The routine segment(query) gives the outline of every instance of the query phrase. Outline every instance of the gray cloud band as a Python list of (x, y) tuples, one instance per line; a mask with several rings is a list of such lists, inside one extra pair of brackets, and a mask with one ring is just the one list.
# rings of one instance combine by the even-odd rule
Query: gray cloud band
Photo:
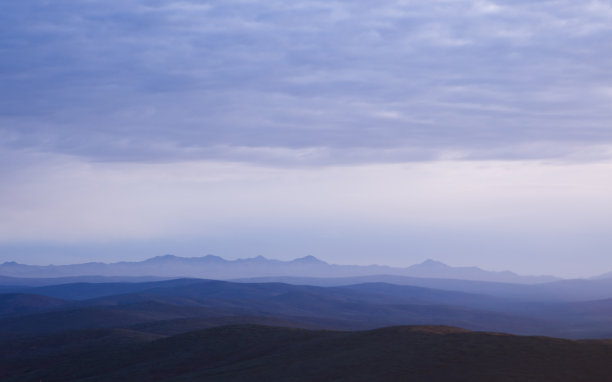
[(602, 158), (609, 154), (602, 146), (612, 143), (612, 77), (608, 71), (612, 57), (608, 44), (612, 35), (612, 6), (607, 2), (517, 1), (507, 5), (488, 1), (325, 1), (207, 1), (88, 1), (60, 0), (52, 2), (11, 2), (0, 17), (0, 49), (4, 58), (0, 67), (0, 134), (4, 146), (76, 155), (95, 160), (130, 161), (167, 161), (198, 158), (312, 165), (335, 163), (428, 160), (444, 158), (495, 159), (553, 158)]

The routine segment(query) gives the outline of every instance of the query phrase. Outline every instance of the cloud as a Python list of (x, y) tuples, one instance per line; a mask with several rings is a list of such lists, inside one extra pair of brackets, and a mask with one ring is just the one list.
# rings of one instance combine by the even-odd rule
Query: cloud
[[(612, 55), (606, 47), (612, 33), (612, 11), (607, 1), (572, 2), (568, 0), (499, 2), (479, 0), (453, 1), (281, 1), (90, 1), (60, 0), (10, 3), (0, 19), (0, 49), (4, 58), (0, 68), (0, 129), (4, 147), (73, 155), (96, 161), (176, 161), (201, 159), (256, 162), (280, 165), (392, 161), (437, 160), (451, 156), (466, 158), (577, 158), (576, 153), (594, 150), (590, 158), (600, 157), (602, 146), (612, 144), (609, 65)], [(524, 147), (546, 147), (537, 154)]]

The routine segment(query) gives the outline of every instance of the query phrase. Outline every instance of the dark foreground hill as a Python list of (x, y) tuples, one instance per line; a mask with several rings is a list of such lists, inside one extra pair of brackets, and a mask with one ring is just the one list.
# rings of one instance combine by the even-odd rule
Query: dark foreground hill
[(109, 330), (69, 333), (9, 344), (12, 351), (0, 356), (0, 379), (7, 382), (26, 381), (131, 381), (225, 381), (528, 381), (608, 381), (612, 373), (612, 342), (599, 340), (578, 341), (467, 331), (455, 328), (436, 326), (414, 327), (391, 327), (368, 331), (348, 332), (311, 330), (250, 325), (217, 327), (163, 338), (132, 331)]

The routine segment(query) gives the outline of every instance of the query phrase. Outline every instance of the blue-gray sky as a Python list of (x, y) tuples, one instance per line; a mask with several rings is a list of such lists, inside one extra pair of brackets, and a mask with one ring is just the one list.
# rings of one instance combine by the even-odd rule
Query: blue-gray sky
[(211, 253), (230, 258), (260, 255), (285, 259), (311, 254), (334, 263), (409, 265), (430, 257), (455, 265), (477, 265), (490, 269), (580, 277), (612, 270), (612, 74), (612, 2), (559, 0), (498, 2), (482, 0), (314, 1), (33, 0), (3, 2), (0, 17), (0, 198), (0, 260), (39, 264), (140, 259), (166, 253), (194, 256)]

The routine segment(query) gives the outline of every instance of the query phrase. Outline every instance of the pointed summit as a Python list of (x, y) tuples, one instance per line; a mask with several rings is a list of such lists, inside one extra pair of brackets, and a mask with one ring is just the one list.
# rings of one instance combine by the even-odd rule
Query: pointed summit
[(146, 260), (143, 262), (150, 263), (170, 262), (180, 259), (176, 256), (171, 254), (164, 254), (166, 255), (157, 256)]
[(429, 270), (438, 269), (444, 269), (449, 268), (451, 267), (446, 264), (432, 259), (428, 259), (423, 262), (419, 264), (416, 264), (408, 268), (411, 268), (416, 269), (414, 268), (423, 269), (431, 269)]
[(226, 262), (226, 260), (219, 256), (214, 255), (210, 254), (207, 254), (207, 255), (200, 258), (202, 260), (208, 262), (218, 262), (222, 263)]
[(309, 264), (327, 264), (327, 263), (311, 255), (310, 255), (305, 256), (300, 258), (297, 258), (291, 261), (292, 263)]

